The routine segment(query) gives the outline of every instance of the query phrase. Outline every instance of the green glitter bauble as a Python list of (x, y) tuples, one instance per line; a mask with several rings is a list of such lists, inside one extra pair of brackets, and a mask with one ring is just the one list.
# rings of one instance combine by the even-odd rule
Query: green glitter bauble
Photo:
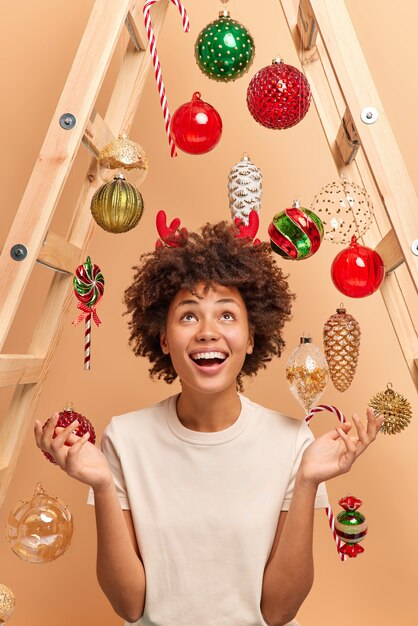
[(235, 80), (243, 75), (249, 68), (253, 60), (255, 48), (253, 39), (247, 29), (240, 23), (230, 18), (229, 13), (225, 11), (220, 13), (220, 17), (206, 26), (200, 33), (195, 44), (195, 55), (198, 66), (206, 76), (217, 81), (227, 82)]

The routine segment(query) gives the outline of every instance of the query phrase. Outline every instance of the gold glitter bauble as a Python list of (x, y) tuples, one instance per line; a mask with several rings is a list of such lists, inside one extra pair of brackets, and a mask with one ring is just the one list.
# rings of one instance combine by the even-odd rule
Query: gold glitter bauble
[(386, 391), (377, 393), (370, 401), (369, 404), (374, 410), (375, 414), (384, 416), (381, 431), (386, 434), (395, 434), (400, 432), (408, 426), (412, 416), (412, 412), (411, 405), (406, 398), (392, 389), (392, 384), (388, 382)]
[(12, 551), (23, 560), (33, 563), (46, 563), (54, 560), (65, 552), (70, 544), (73, 532), (73, 521), (71, 513), (65, 504), (58, 499), (47, 494), (39, 482), (32, 497), (18, 505), (16, 509), (9, 514), (8, 523), (8, 536)]
[(328, 364), (331, 380), (338, 391), (344, 392), (351, 384), (354, 377), (358, 361), (361, 333), (359, 324), (353, 316), (347, 313), (341, 304), (336, 313), (329, 318), (324, 325), (323, 336), (325, 355)]
[(0, 584), (0, 624), (4, 624), (12, 615), (14, 611), (15, 605), (15, 598), (14, 594), (10, 588), (5, 585)]
[(143, 149), (140, 145), (128, 139), (125, 134), (121, 134), (117, 139), (108, 144), (99, 152), (97, 164), (100, 177), (106, 182), (111, 182), (117, 175), (122, 175), (130, 182), (138, 186), (144, 181), (149, 167), (147, 158)]
[(328, 370), (325, 358), (322, 353), (309, 336), (303, 336), (300, 340), (300, 345), (294, 349), (288, 360), (286, 368), (286, 378), (289, 384), (290, 390), (306, 411), (308, 413), (317, 402), (328, 382)]
[(127, 232), (136, 226), (142, 216), (144, 207), (142, 196), (138, 189), (126, 181), (122, 176), (113, 181), (105, 184), (100, 187), (93, 196), (91, 203), (91, 212), (93, 217), (97, 224), (107, 231), (116, 234)]

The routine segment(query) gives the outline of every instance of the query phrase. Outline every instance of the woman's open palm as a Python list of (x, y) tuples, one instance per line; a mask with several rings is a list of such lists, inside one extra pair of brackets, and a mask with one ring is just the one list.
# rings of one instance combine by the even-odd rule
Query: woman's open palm
[(367, 413), (367, 429), (357, 415), (353, 415), (353, 421), (357, 431), (357, 437), (351, 438), (348, 434), (352, 428), (352, 424), (348, 423), (341, 424), (341, 426), (319, 437), (305, 450), (302, 460), (301, 469), (304, 479), (317, 484), (349, 471), (354, 462), (375, 439), (382, 425), (383, 415), (375, 418), (372, 408), (368, 406)]

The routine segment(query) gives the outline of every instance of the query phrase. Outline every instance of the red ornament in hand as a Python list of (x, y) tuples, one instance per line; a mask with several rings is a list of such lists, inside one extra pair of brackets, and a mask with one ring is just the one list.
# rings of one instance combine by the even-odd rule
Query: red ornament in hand
[(341, 251), (334, 260), (331, 269), (331, 274), (333, 282), (337, 289), (342, 293), (350, 297), (357, 298), (368, 296), (375, 292), (381, 285), (384, 279), (385, 272), (383, 261), (379, 254), (370, 248), (358, 244), (355, 236), (353, 236), (349, 247)]
[[(95, 444), (96, 438), (94, 428), (91, 423), (87, 418), (76, 412), (70, 407), (64, 409), (64, 411), (60, 412), (56, 425), (56, 427), (60, 427), (65, 428), (74, 421), (78, 419), (78, 427), (73, 431), (76, 436), (81, 437), (87, 432), (91, 433), (88, 442)], [(43, 453), (48, 460), (53, 463), (56, 464), (56, 463), (52, 456), (44, 450)], [(49, 420), (42, 426), (44, 430), (47, 425)], [(54, 439), (56, 436), (55, 431), (53, 437)]]
[(213, 106), (208, 103), (203, 101), (199, 92), (195, 92), (191, 101), (180, 106), (175, 112), (172, 117), (171, 124), (171, 135), (177, 147), (189, 154), (202, 154), (208, 152), (214, 148), (220, 140), (222, 132), (222, 121), (220, 115)]
[(285, 129), (294, 126), (304, 118), (310, 106), (311, 93), (309, 84), (305, 76), (297, 68), (286, 64), (280, 59), (275, 59), (270, 66), (265, 67), (258, 71), (252, 79), (247, 89), (247, 104), (250, 112), (256, 121), (267, 128), (276, 129)]

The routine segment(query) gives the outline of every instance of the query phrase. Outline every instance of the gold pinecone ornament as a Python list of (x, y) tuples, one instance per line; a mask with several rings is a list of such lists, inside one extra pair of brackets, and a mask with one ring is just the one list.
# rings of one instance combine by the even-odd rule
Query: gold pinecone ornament
[(259, 169), (250, 159), (247, 153), (244, 153), (241, 160), (233, 166), (228, 177), (229, 203), (232, 219), (239, 218), (248, 226), (250, 212), (254, 210), (259, 213), (261, 201), (262, 189), (262, 176)]
[(382, 424), (381, 431), (386, 434), (397, 434), (406, 428), (409, 424), (412, 417), (412, 410), (409, 401), (403, 396), (392, 389), (392, 384), (388, 383), (385, 391), (377, 393), (370, 401), (369, 405), (373, 408), (376, 415), (384, 414), (384, 419)]
[(323, 336), (325, 357), (327, 361), (332, 382), (338, 391), (343, 392), (350, 386), (354, 377), (358, 361), (361, 333), (359, 323), (352, 315), (347, 313), (342, 303), (334, 315), (329, 318), (324, 325)]

